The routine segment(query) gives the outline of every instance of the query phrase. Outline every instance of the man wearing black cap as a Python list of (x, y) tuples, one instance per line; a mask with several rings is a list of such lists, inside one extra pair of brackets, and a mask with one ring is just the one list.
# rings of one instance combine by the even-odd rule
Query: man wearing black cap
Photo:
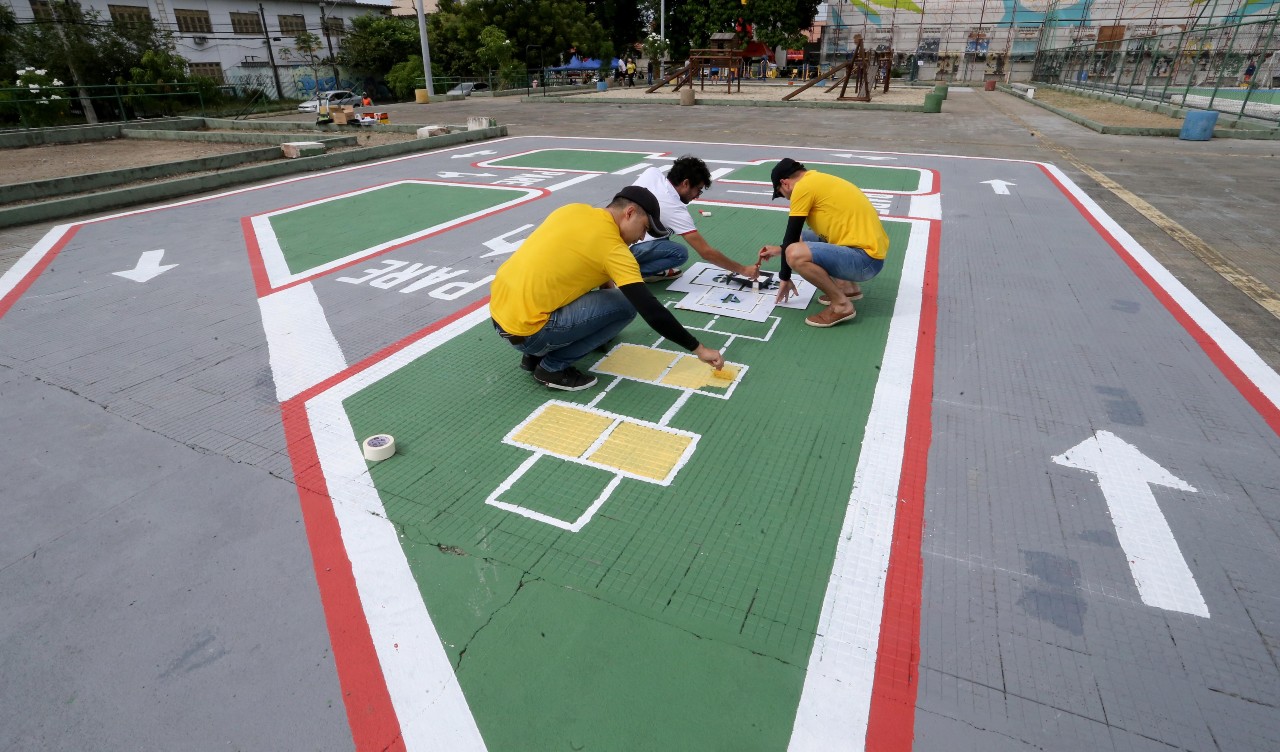
[(818, 300), (829, 308), (804, 320), (811, 326), (827, 328), (856, 317), (852, 301), (863, 297), (858, 283), (872, 279), (882, 270), (890, 242), (874, 208), (864, 194), (853, 184), (839, 178), (812, 170), (790, 158), (783, 158), (772, 169), (773, 198), (787, 197), (791, 204), (788, 225), (781, 245), (761, 248), (760, 261), (782, 255), (778, 302), (785, 302), (797, 290), (790, 280), (792, 268), (825, 293)]
[(490, 312), (496, 332), (523, 354), (521, 368), (532, 372), (535, 380), (550, 388), (574, 392), (594, 385), (597, 379), (572, 367), (576, 361), (614, 337), (638, 314), (660, 335), (693, 352), (701, 360), (718, 369), (724, 365), (720, 353), (704, 346), (651, 294), (641, 278), (638, 265), (628, 246), (645, 236), (663, 237), (670, 233), (661, 223), (659, 203), (650, 191), (637, 185), (623, 188), (604, 209), (574, 203), (554, 210), (498, 270), (491, 286)]

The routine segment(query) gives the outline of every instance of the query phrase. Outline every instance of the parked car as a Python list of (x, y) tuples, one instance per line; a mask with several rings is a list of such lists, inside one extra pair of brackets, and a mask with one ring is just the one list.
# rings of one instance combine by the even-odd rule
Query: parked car
[(330, 107), (349, 105), (359, 105), (363, 99), (358, 95), (348, 90), (322, 91), (319, 98), (305, 101), (298, 105), (297, 110), (303, 113), (318, 113), (321, 101), (327, 100)]
[(457, 95), (470, 96), (473, 91), (485, 91), (489, 88), (488, 84), (481, 82), (462, 82), (445, 93), (449, 95)]

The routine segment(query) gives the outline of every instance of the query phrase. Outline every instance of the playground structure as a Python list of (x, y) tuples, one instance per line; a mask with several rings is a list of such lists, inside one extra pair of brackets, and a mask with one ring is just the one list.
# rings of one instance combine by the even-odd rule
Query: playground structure
[(742, 76), (739, 70), (743, 58), (741, 50), (717, 49), (695, 49), (690, 51), (689, 59), (686, 66), (666, 76), (647, 89), (645, 93), (654, 93), (670, 82), (676, 81), (673, 91), (678, 91), (686, 85), (692, 89), (696, 72), (701, 90), (705, 91), (707, 76), (717, 74), (710, 71), (716, 71), (725, 79), (726, 93), (733, 93), (735, 81), (740, 93)]
[[(811, 87), (829, 79), (834, 81), (825, 91), (829, 93), (839, 86), (840, 90), (837, 101), (871, 102), (873, 88), (879, 86), (884, 93), (888, 93), (893, 53), (892, 49), (868, 54), (863, 45), (863, 37), (858, 33), (854, 38), (854, 49), (849, 60), (835, 67), (784, 96), (782, 101), (789, 101)], [(853, 96), (847, 96), (847, 89), (851, 79), (854, 83), (855, 89)]]

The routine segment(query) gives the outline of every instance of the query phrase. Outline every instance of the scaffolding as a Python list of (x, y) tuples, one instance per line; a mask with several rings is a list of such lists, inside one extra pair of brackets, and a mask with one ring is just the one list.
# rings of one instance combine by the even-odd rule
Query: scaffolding
[(1186, 34), (1198, 39), (1209, 29), (1244, 26), (1250, 30), (1223, 40), (1209, 33), (1214, 52), (1230, 44), (1234, 48), (1258, 46), (1258, 55), (1274, 50), (1274, 33), (1280, 10), (1280, 0), (871, 0), (827, 3), (809, 37), (817, 41), (820, 68), (824, 70), (844, 62), (851, 55), (853, 35), (862, 35), (869, 51), (895, 49), (894, 67), (902, 74), (926, 81), (978, 82), (986, 80), (1029, 81), (1038, 73), (1037, 56), (1039, 52), (1091, 48), (1109, 52), (1128, 51), (1135, 40)]

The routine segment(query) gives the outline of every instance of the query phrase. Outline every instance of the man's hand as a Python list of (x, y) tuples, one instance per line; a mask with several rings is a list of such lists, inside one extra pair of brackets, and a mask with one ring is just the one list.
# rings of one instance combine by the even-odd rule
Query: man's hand
[(740, 274), (745, 277), (752, 279), (758, 278), (759, 273), (759, 263), (749, 266), (743, 266)]
[(758, 265), (772, 258), (781, 254), (782, 250), (780, 246), (766, 246), (768, 245), (762, 247), (758, 253)]
[(794, 283), (790, 280), (779, 280), (779, 287), (775, 302), (778, 304), (784, 303), (793, 295), (799, 295)]
[(724, 360), (720, 352), (715, 350), (710, 349), (705, 346), (700, 344), (693, 352), (701, 361), (710, 365), (717, 370), (723, 368)]

